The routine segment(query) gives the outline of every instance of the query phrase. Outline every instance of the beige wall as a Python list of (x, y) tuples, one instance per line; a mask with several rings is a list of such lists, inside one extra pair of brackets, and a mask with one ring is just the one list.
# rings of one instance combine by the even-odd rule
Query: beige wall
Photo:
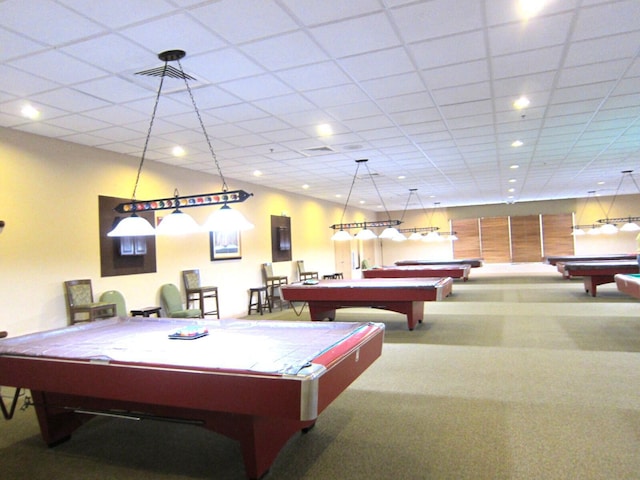
[[(67, 324), (62, 282), (67, 279), (92, 278), (96, 297), (106, 290), (118, 289), (126, 296), (128, 309), (159, 304), (158, 291), (162, 283), (173, 282), (182, 289), (180, 273), (183, 269), (200, 268), (203, 283), (219, 285), (222, 317), (231, 317), (246, 314), (247, 288), (262, 284), (260, 264), (271, 259), (270, 216), (285, 213), (292, 219), (293, 260), (304, 259), (307, 269), (327, 273), (342, 271), (349, 277), (347, 261), (336, 261), (329, 225), (339, 222), (343, 206), (228, 180), (230, 189), (242, 189), (254, 193), (254, 197), (232, 208), (240, 209), (257, 227), (242, 234), (242, 259), (210, 262), (208, 233), (179, 237), (157, 237), (157, 273), (101, 278), (100, 273), (98, 219), (98, 195), (130, 198), (138, 165), (138, 159), (92, 148), (0, 128), (0, 219), (7, 223), (0, 237), (0, 292), (0, 330), (7, 330), (12, 335), (61, 327)], [(171, 196), (176, 187), (184, 195), (220, 191), (220, 180), (214, 176), (149, 161), (145, 163), (136, 198), (147, 199)], [(581, 202), (564, 201), (449, 209), (433, 217), (435, 225), (447, 231), (449, 218), (549, 213), (582, 210)], [(373, 263), (388, 264), (403, 258), (451, 258), (450, 244), (397, 243), (375, 241)], [(577, 253), (635, 251), (634, 240), (630, 238), (580, 239)], [(621, 216), (638, 213), (639, 196), (618, 198), (610, 216)], [(403, 227), (424, 226), (424, 211), (407, 212)], [(274, 265), (275, 272), (296, 280), (294, 262), (281, 262)], [(371, 249), (352, 241), (348, 248), (353, 259), (369, 257)], [(355, 222), (374, 217), (365, 211), (349, 208), (344, 221)], [(602, 216), (601, 212), (585, 210), (580, 223), (589, 223)], [(207, 207), (188, 210), (201, 223), (211, 210)], [(399, 218), (401, 212), (395, 212), (391, 218)]]
[[(88, 278), (92, 280), (96, 298), (105, 290), (119, 289), (126, 297), (128, 309), (159, 304), (158, 288), (169, 281), (183, 288), (180, 273), (183, 269), (200, 268), (203, 283), (218, 285), (223, 318), (246, 314), (248, 287), (262, 285), (260, 263), (271, 261), (270, 216), (285, 213), (291, 217), (293, 250), (292, 259), (304, 259), (308, 269), (326, 273), (336, 271), (330, 225), (337, 222), (342, 212), (342, 205), (275, 191), (227, 180), (230, 189), (243, 189), (254, 194), (253, 198), (234, 206), (255, 224), (255, 229), (242, 234), (242, 259), (210, 262), (208, 232), (181, 237), (157, 237), (157, 273), (101, 278), (100, 273), (98, 211), (98, 195), (127, 198), (131, 196), (139, 159), (6, 129), (0, 129), (0, 218), (7, 224), (0, 236), (1, 290), (0, 328), (13, 335), (65, 326), (67, 321), (62, 282), (69, 279)], [(139, 183), (137, 199), (171, 197), (176, 187), (182, 195), (220, 191), (221, 185), (218, 177), (147, 161)], [(274, 272), (297, 279), (294, 261), (274, 263)], [(194, 208), (187, 211), (199, 222), (203, 223), (211, 208)], [(363, 216), (363, 212), (349, 212), (355, 216)]]

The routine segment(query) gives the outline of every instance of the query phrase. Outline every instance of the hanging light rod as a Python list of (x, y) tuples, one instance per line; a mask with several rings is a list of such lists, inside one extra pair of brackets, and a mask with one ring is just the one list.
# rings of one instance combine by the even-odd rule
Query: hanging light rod
[(633, 170), (625, 170), (621, 172), (622, 176), (619, 183), (614, 196), (608, 210), (605, 213), (605, 218), (595, 220), (604, 233), (615, 233), (619, 230), (616, 224), (623, 224), (619, 231), (632, 232), (640, 231), (640, 226), (636, 223), (640, 221), (640, 216), (633, 216), (613, 218), (609, 218), (608, 216), (616, 200), (624, 179), (628, 176), (640, 194), (640, 188), (633, 177)]
[[(184, 72), (180, 60), (187, 56), (184, 50), (167, 50), (156, 55), (165, 65), (135, 73), (138, 75), (159, 77), (160, 81), (138, 169), (131, 200), (117, 205), (114, 210), (120, 213), (131, 213), (131, 215), (117, 221), (113, 229), (106, 235), (112, 237), (145, 236), (160, 232), (166, 234), (181, 234), (199, 230), (194, 220), (187, 214), (178, 209), (183, 208), (216, 205), (222, 205), (221, 208), (211, 213), (202, 228), (211, 231), (245, 230), (255, 228), (239, 211), (231, 209), (228, 204), (242, 202), (254, 195), (241, 190), (229, 191), (227, 184), (191, 89), (188, 81), (196, 79)], [(172, 197), (150, 200), (137, 200), (136, 194), (142, 171), (158, 107), (165, 78), (182, 79), (184, 83), (222, 184), (221, 192), (184, 196), (179, 196), (177, 189)], [(136, 212), (156, 211), (167, 209), (175, 210), (163, 219), (164, 228), (156, 231), (146, 219), (138, 216)], [(168, 62), (177, 62), (178, 68), (171, 66)]]
[(233, 190), (235, 191), (217, 192), (205, 194), (182, 196), (176, 196), (168, 198), (157, 199), (151, 200), (124, 202), (117, 205), (114, 210), (120, 213), (126, 213), (138, 211), (154, 211), (180, 208), (184, 208), (206, 206), (243, 202), (254, 195), (243, 190)]
[(401, 224), (400, 220), (385, 220), (383, 221), (367, 221), (363, 222), (343, 223), (331, 225), (330, 228), (337, 230), (352, 229), (356, 228), (379, 227), (393, 227)]
[[(368, 159), (359, 159), (355, 161), (357, 165), (352, 181), (351, 185), (341, 216), (340, 223), (329, 226), (334, 230), (339, 230), (332, 235), (332, 240), (350, 240), (352, 237), (346, 230), (353, 228), (363, 228), (355, 237), (356, 239), (367, 240), (375, 238), (388, 239), (398, 238), (401, 235), (395, 227), (403, 222), (400, 220), (392, 220), (386, 206), (383, 198), (367, 165)], [(364, 165), (367, 170), (368, 175), (376, 191), (387, 216), (389, 220), (375, 221), (369, 222), (369, 221), (350, 223), (343, 223), (344, 218), (353, 189), (355, 182), (358, 177), (358, 172), (361, 165)], [(379, 236), (372, 232), (368, 227), (387, 227)]]

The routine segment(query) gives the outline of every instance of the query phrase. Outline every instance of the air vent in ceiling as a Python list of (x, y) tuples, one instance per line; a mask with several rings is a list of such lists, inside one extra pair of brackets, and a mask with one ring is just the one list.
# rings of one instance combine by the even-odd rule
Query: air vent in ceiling
[(305, 149), (302, 150), (301, 153), (306, 156), (311, 156), (327, 154), (336, 152), (330, 147), (328, 146), (320, 146), (318, 147), (313, 147)]

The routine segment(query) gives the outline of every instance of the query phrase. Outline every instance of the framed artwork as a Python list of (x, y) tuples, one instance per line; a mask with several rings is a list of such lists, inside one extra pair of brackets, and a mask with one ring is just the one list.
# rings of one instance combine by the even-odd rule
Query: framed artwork
[(242, 257), (241, 252), (241, 242), (240, 231), (214, 231), (210, 233), (210, 256), (212, 261), (232, 259), (239, 259)]

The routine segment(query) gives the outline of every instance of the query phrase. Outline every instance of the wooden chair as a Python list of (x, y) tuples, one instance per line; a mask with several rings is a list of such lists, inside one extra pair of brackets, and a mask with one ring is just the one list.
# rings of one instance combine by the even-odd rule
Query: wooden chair
[(182, 302), (181, 295), (177, 287), (173, 284), (166, 284), (161, 287), (161, 300), (167, 317), (180, 318), (202, 318), (202, 311), (199, 309), (193, 309), (185, 308)]
[[(218, 319), (220, 318), (219, 313), (218, 290), (218, 286), (201, 286), (199, 270), (195, 269), (193, 270), (186, 270), (182, 272), (184, 285), (185, 287), (187, 308), (191, 308), (193, 304), (197, 303), (199, 308), (202, 313), (202, 319), (206, 315), (216, 315)], [(215, 310), (205, 311), (205, 299), (213, 299), (215, 303)]]
[(304, 261), (302, 260), (298, 260), (297, 262), (296, 260), (299, 277), (299, 280), (302, 281), (310, 279), (317, 279), (319, 278), (318, 273), (317, 271), (306, 271), (304, 267)]
[(78, 322), (87, 321), (93, 321), (100, 318), (107, 318), (117, 316), (115, 303), (105, 302), (94, 302), (93, 298), (92, 285), (91, 280), (86, 279), (80, 280), (64, 281), (65, 296), (69, 313), (70, 324), (72, 325)]
[(277, 297), (281, 311), (283, 307), (283, 300), (280, 291), (280, 286), (283, 285), (288, 284), (288, 277), (284, 276), (274, 275), (273, 270), (272, 263), (262, 263), (262, 269), (264, 284), (267, 288), (268, 301), (272, 307), (276, 306), (274, 302)]

